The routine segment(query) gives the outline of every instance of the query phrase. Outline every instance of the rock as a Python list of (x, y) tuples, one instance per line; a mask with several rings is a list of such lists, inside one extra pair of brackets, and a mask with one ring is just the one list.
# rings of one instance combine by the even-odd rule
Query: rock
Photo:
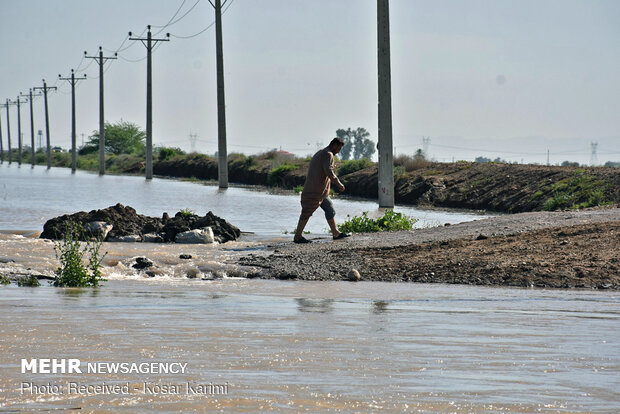
[(144, 242), (155, 243), (163, 243), (164, 241), (164, 237), (156, 233), (149, 233), (143, 235), (143, 240)]
[(361, 280), (361, 277), (359, 272), (355, 269), (352, 269), (348, 272), (347, 277), (349, 279), (347, 280), (356, 282)]
[(181, 254), (179, 257), (180, 259), (187, 260), (191, 259), (193, 257), (189, 254)]
[(113, 225), (107, 223), (103, 221), (94, 221), (87, 223), (84, 227), (85, 230), (92, 235), (98, 238), (105, 239), (110, 231), (113, 229)]
[(15, 261), (14, 259), (6, 257), (0, 257), (0, 263), (14, 263)]
[(154, 263), (152, 261), (145, 257), (137, 257), (133, 260), (135, 260), (135, 264), (132, 265), (133, 268), (140, 270), (147, 268), (152, 267)]
[(190, 279), (194, 279), (198, 277), (200, 274), (201, 273), (199, 269), (195, 268), (189, 268), (186, 273), (186, 277)]
[(210, 244), (215, 242), (213, 230), (209, 227), (202, 229), (197, 229), (183, 232), (176, 235), (175, 240), (176, 243), (193, 244)]
[(476, 240), (483, 240), (488, 239), (488, 236), (481, 234), (479, 234), (476, 238)]
[(112, 237), (108, 237), (105, 241), (112, 242), (118, 242), (129, 243), (138, 242), (142, 241), (141, 236), (137, 235), (126, 235), (128, 236)]

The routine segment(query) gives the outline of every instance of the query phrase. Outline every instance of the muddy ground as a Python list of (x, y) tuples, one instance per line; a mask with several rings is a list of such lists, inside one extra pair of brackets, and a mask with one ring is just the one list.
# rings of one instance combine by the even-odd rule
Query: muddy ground
[(357, 234), (348, 239), (333, 242), (330, 238), (316, 239), (310, 245), (297, 245), (290, 242), (270, 245), (271, 255), (251, 255), (241, 259), (241, 264), (258, 268), (251, 277), (310, 280), (346, 280), (351, 269), (358, 269), (362, 280), (511, 286), (520, 287), (620, 289), (620, 211), (617, 207), (565, 212), (538, 212), (514, 214), (442, 227), (390, 233)]

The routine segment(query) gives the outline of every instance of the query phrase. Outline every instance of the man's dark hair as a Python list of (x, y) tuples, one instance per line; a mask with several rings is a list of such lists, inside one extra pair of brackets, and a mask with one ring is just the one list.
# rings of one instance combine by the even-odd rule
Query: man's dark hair
[(341, 138), (337, 137), (333, 138), (329, 145), (330, 146), (334, 145), (336, 144), (340, 146), (344, 146), (345, 143), (344, 142)]

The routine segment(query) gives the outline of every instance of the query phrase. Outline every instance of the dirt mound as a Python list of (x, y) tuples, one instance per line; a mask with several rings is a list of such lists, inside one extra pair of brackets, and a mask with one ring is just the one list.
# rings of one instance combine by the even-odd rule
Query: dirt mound
[[(76, 223), (87, 229), (91, 222), (104, 222), (113, 226), (105, 237), (106, 241), (120, 238), (124, 236), (140, 236), (140, 240), (144, 240), (144, 236), (148, 234), (159, 236), (150, 238), (149, 241), (173, 242), (177, 234), (181, 232), (208, 227), (212, 228), (216, 241), (223, 242), (236, 240), (240, 235), (240, 230), (211, 212), (202, 217), (191, 213), (179, 212), (171, 219), (166, 212), (159, 218), (140, 215), (131, 207), (118, 204), (101, 210), (95, 210), (88, 212), (80, 212), (70, 215), (65, 215), (54, 218), (46, 222), (40, 238), (53, 239), (60, 239), (71, 223)], [(84, 234), (84, 237), (89, 237), (93, 234)]]

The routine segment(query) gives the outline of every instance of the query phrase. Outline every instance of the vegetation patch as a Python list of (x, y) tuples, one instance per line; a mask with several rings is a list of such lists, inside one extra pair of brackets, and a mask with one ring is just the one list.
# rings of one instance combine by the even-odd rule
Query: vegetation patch
[(342, 162), (339, 167), (337, 171), (337, 176), (342, 176), (353, 173), (360, 170), (367, 168), (373, 165), (372, 160), (365, 158), (357, 160), (347, 160)]
[(543, 210), (552, 211), (562, 209), (578, 209), (611, 204), (613, 202), (607, 198), (606, 193), (608, 186), (603, 180), (598, 180), (581, 169), (576, 171), (573, 176), (560, 181), (552, 185), (553, 196), (547, 199), (543, 206)]
[(7, 285), (11, 283), (10, 279), (7, 276), (0, 274), (0, 285)]
[(18, 280), (17, 282), (18, 286), (23, 287), (36, 287), (40, 286), (40, 283), (37, 277), (33, 275)]
[(299, 167), (297, 166), (286, 162), (273, 169), (268, 173), (267, 180), (267, 185), (271, 186), (275, 186), (282, 185), (284, 181), (284, 177), (287, 173), (297, 169)]
[(338, 227), (341, 232), (350, 232), (354, 233), (371, 232), (410, 230), (417, 219), (403, 215), (402, 213), (397, 213), (390, 209), (385, 212), (384, 216), (374, 219), (368, 217), (368, 212), (363, 212), (361, 216), (357, 216), (351, 217), (341, 224)]
[(83, 247), (79, 240), (86, 233), (81, 225), (74, 223), (69, 223), (62, 239), (54, 242), (54, 248), (56, 253), (56, 257), (60, 262), (60, 266), (55, 270), (56, 276), (53, 285), (59, 287), (95, 287), (99, 285), (99, 282), (104, 281), (101, 274), (101, 262), (107, 253), (100, 255), (100, 249), (103, 241), (100, 239), (85, 241)]

